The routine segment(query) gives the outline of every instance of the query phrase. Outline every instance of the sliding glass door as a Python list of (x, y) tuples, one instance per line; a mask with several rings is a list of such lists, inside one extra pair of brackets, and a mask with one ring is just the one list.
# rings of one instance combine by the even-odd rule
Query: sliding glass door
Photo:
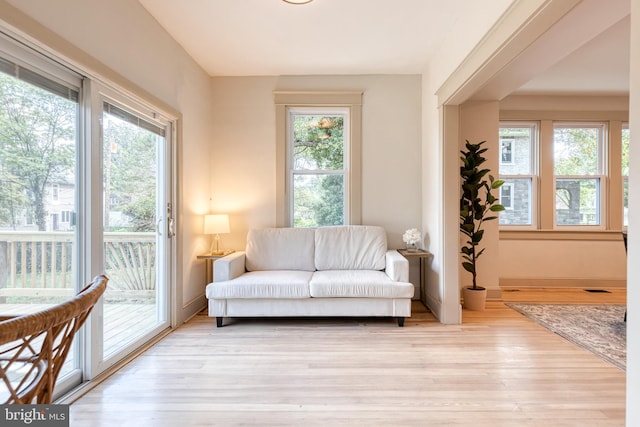
[(150, 334), (155, 335), (160, 330), (168, 327), (168, 292), (166, 267), (172, 234), (172, 226), (170, 194), (165, 184), (170, 165), (167, 163), (170, 131), (169, 123), (148, 117), (112, 99), (103, 99), (102, 104), (102, 148), (104, 269), (110, 280), (104, 300), (103, 358), (108, 358), (131, 347), (138, 347)]
[(175, 121), (134, 96), (104, 82), (88, 78), (33, 51), (0, 32), (0, 315), (5, 316), (34, 312), (69, 299), (97, 274), (106, 274), (110, 279), (104, 296), (95, 307), (82, 333), (78, 334), (56, 385), (58, 395), (106, 370), (169, 327), (173, 270), (171, 260), (175, 258), (173, 222)]

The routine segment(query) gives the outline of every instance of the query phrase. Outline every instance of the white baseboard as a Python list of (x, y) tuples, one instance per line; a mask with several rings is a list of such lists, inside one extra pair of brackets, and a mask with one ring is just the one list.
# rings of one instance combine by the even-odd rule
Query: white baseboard
[(626, 280), (612, 279), (593, 279), (591, 278), (577, 279), (572, 278), (568, 279), (540, 279), (518, 278), (501, 278), (499, 282), (502, 288), (570, 288), (591, 289), (614, 288), (626, 289)]
[(185, 305), (183, 306), (182, 311), (182, 315), (183, 323), (185, 323), (196, 315), (201, 311), (207, 307), (207, 300), (204, 294), (197, 297), (190, 301)]

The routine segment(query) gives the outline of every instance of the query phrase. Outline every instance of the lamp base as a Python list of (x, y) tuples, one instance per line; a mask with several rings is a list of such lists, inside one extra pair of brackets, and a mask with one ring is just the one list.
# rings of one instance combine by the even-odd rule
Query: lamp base
[[(220, 250), (219, 246), (219, 242), (220, 238), (218, 234), (216, 234), (214, 240), (211, 245), (210, 250), (211, 255), (223, 255), (225, 251)], [(214, 242), (215, 244), (215, 250), (214, 247)]]

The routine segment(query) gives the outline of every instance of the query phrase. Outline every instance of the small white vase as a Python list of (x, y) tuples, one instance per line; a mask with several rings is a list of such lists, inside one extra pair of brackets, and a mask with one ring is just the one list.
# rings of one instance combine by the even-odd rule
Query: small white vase
[(416, 252), (419, 250), (417, 244), (418, 243), (405, 243), (405, 249), (409, 252)]

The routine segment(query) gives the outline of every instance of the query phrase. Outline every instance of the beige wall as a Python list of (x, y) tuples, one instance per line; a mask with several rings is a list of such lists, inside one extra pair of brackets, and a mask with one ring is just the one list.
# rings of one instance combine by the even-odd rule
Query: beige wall
[[(612, 204), (612, 208), (607, 213), (610, 233), (586, 233), (575, 235), (551, 231), (537, 234), (508, 232), (502, 233), (499, 247), (500, 265), (500, 283), (505, 286), (556, 287), (626, 287), (626, 255), (620, 232), (622, 225), (621, 205)], [(521, 96), (509, 96), (500, 102), (500, 120), (543, 120), (550, 129), (553, 120), (585, 120), (610, 122), (610, 131), (628, 119), (629, 98), (625, 96)], [(609, 183), (621, 186), (619, 156), (618, 160), (609, 158)], [(545, 212), (545, 216), (540, 220), (542, 228), (553, 229), (553, 212)], [(615, 153), (620, 153), (618, 129), (618, 142), (613, 136), (607, 141)], [(607, 197), (621, 200), (622, 194), (609, 192)], [(549, 181), (541, 184), (553, 191), (553, 183)]]
[(136, 1), (124, 0), (61, 0), (51, 1), (29, 0), (0, 0), (1, 16), (3, 20), (88, 73), (104, 77), (148, 101), (181, 115), (179, 134), (179, 160), (178, 257), (177, 261), (178, 271), (176, 295), (178, 306), (177, 321), (181, 321), (204, 306), (205, 263), (196, 261), (196, 255), (208, 250), (208, 242), (202, 235), (202, 215), (208, 211), (209, 180), (206, 173), (210, 167), (209, 147), (206, 143), (213, 134), (209, 77)]
[[(491, 170), (490, 174), (497, 179), (498, 161), (498, 139), (499, 103), (495, 101), (484, 102), (476, 101), (464, 103), (460, 107), (460, 124), (459, 149), (464, 150), (466, 140), (474, 144), (483, 141), (487, 142), (482, 146), (488, 150), (485, 154), (486, 161), (481, 167)], [(477, 259), (477, 285), (486, 288), (488, 298), (500, 298), (499, 279), (499, 274), (501, 267), (499, 259), (499, 243), (498, 222), (494, 220), (483, 222), (484, 236), (480, 246), (480, 250), (485, 249), (484, 253)], [(470, 286), (472, 282), (471, 274), (459, 266), (460, 288)], [(465, 240), (465, 236), (459, 233), (461, 245)], [(495, 190), (492, 195), (497, 196)]]
[[(434, 254), (428, 273), (428, 305), (442, 323), (461, 323), (461, 309), (459, 293), (459, 238), (458, 223), (459, 197), (458, 168), (459, 163), (458, 142), (460, 134), (458, 123), (458, 105), (447, 103), (470, 78), (475, 69), (468, 56), (489, 33), (501, 39), (492, 48), (502, 43), (502, 38), (510, 35), (508, 31), (496, 34), (492, 27), (513, 4), (514, 0), (499, 0), (490, 2), (478, 2), (462, 14), (447, 37), (440, 45), (440, 49), (428, 62), (422, 75), (422, 180), (425, 184), (422, 188), (422, 220), (423, 228), (429, 237), (427, 249)], [(484, 62), (488, 59), (484, 56), (476, 64)]]
[(402, 233), (409, 228), (420, 228), (421, 200), (421, 145), (421, 81), (420, 76), (402, 76), (214, 77), (212, 91), (214, 110), (211, 118), (215, 131), (208, 140), (212, 148), (209, 171), (211, 183), (211, 211), (230, 213), (232, 233), (221, 237), (227, 247), (239, 250), (244, 248), (247, 231), (252, 228), (270, 227), (276, 224), (276, 193), (275, 122), (274, 91), (363, 90), (362, 130), (362, 224), (383, 226), (388, 231), (389, 247), (402, 247)]
[(619, 237), (615, 240), (558, 240), (552, 239), (528, 240), (500, 240), (500, 285), (512, 287), (576, 287), (585, 288), (626, 287), (626, 255), (622, 241)]

